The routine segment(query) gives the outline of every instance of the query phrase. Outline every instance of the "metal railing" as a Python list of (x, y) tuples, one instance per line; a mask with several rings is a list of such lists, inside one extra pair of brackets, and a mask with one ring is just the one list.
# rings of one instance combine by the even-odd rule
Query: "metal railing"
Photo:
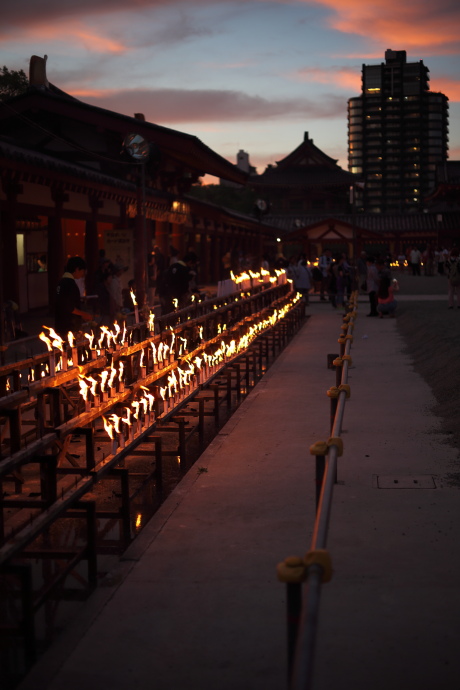
[(346, 402), (350, 395), (350, 388), (348, 384), (348, 371), (351, 364), (350, 352), (356, 315), (358, 293), (353, 293), (348, 312), (344, 317), (341, 335), (338, 340), (341, 354), (332, 361), (336, 371), (336, 386), (326, 391), (331, 403), (331, 435), (327, 442), (318, 442), (309, 449), (316, 460), (316, 516), (310, 548), (305, 557), (290, 557), (277, 566), (278, 579), (287, 584), (288, 685), (289, 690), (310, 690), (312, 685), (322, 585), (330, 580), (332, 575), (331, 559), (327, 547), (327, 541), (332, 504), (334, 486), (337, 482), (337, 471), (338, 459), (343, 453), (341, 434)]

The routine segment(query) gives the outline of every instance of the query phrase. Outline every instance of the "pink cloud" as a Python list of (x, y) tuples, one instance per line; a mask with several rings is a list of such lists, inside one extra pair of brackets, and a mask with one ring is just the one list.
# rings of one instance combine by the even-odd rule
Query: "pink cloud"
[(450, 101), (455, 102), (460, 102), (460, 81), (452, 79), (448, 77), (439, 76), (441, 77), (435, 77), (430, 79), (430, 90), (439, 92), (443, 93), (448, 97)]
[(73, 20), (72, 22), (64, 21), (58, 21), (51, 24), (45, 23), (23, 27), (18, 34), (17, 32), (1, 36), (0, 40), (5, 43), (11, 41), (25, 40), (28, 41), (34, 40), (45, 41), (57, 40), (65, 43), (69, 46), (82, 45), (90, 52), (117, 54), (123, 53), (127, 51), (127, 47), (121, 42), (108, 37), (93, 29), (89, 29), (82, 21)]
[(293, 76), (296, 79), (307, 82), (310, 81), (337, 86), (349, 90), (360, 91), (361, 87), (361, 76), (360, 69), (355, 69), (344, 67), (330, 67), (326, 69), (314, 67), (305, 67), (298, 70)]
[(324, 95), (320, 101), (301, 98), (279, 99), (269, 99), (229, 90), (180, 90), (172, 89), (92, 90), (66, 87), (62, 85), (70, 94), (83, 99), (94, 105), (130, 115), (136, 112), (143, 112), (147, 120), (159, 124), (166, 123), (170, 125), (179, 123), (204, 122), (233, 122), (266, 120), (282, 118), (334, 118), (343, 117), (346, 110), (346, 103), (343, 98), (335, 95)]
[(448, 54), (458, 52), (458, 27), (460, 23), (460, 7), (449, 0), (439, 0), (435, 3), (422, 3), (418, 0), (370, 0), (366, 2), (359, 0), (316, 0), (317, 4), (331, 8), (335, 13), (328, 21), (329, 25), (336, 30), (348, 34), (357, 34), (368, 38), (372, 38), (373, 42), (382, 42), (389, 47), (401, 45), (407, 50), (423, 49), (426, 55), (426, 47), (429, 46), (439, 54)]

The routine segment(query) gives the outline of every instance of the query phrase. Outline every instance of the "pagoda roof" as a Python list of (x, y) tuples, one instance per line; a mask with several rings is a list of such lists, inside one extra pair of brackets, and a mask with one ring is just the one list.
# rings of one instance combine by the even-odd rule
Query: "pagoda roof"
[(256, 186), (268, 186), (291, 187), (307, 186), (311, 187), (333, 185), (349, 185), (356, 181), (356, 176), (344, 170), (337, 164), (337, 160), (330, 157), (315, 145), (305, 132), (304, 141), (293, 151), (281, 160), (276, 162), (276, 166), (270, 166), (260, 175), (251, 177), (251, 182)]

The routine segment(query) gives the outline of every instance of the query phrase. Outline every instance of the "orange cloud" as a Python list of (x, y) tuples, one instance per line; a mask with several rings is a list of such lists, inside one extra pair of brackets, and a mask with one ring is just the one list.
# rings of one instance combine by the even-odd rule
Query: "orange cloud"
[(406, 50), (423, 48), (425, 55), (427, 46), (441, 54), (457, 53), (458, 27), (460, 23), (460, 8), (449, 0), (439, 0), (435, 3), (422, 3), (418, 0), (369, 0), (365, 3), (361, 0), (316, 0), (317, 4), (329, 7), (336, 12), (328, 21), (329, 25), (336, 30), (349, 34), (357, 34), (385, 44), (389, 47), (403, 45)]
[(312, 81), (320, 83), (334, 85), (348, 90), (361, 91), (361, 74), (359, 69), (355, 69), (343, 67), (331, 67), (326, 69), (322, 68), (312, 68), (306, 67), (299, 70), (292, 76), (302, 81)]
[(127, 51), (127, 47), (120, 42), (107, 37), (87, 28), (83, 23), (75, 21), (70, 22), (55, 22), (51, 24), (38, 24), (18, 30), (13, 34), (6, 36), (2, 36), (2, 42), (12, 41), (19, 42), (23, 40), (29, 41), (34, 40), (46, 41), (57, 40), (66, 43), (71, 48), (83, 44), (88, 51), (100, 53), (120, 54)]
[(430, 90), (443, 93), (447, 96), (451, 102), (460, 102), (460, 81), (456, 80), (446, 77), (441, 77), (430, 78)]

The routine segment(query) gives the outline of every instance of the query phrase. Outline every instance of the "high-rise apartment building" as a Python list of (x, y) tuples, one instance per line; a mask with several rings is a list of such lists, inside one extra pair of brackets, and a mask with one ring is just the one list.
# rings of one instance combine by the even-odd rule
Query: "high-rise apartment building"
[(365, 184), (356, 205), (367, 212), (384, 213), (396, 213), (419, 212), (423, 210), (424, 199), (434, 188), (437, 166), (448, 159), (448, 98), (443, 94), (429, 91), (429, 71), (422, 61), (411, 63), (406, 61), (406, 51), (386, 50), (385, 62), (378, 65), (362, 65), (362, 95), (348, 100), (348, 145), (349, 171), (358, 174)]

